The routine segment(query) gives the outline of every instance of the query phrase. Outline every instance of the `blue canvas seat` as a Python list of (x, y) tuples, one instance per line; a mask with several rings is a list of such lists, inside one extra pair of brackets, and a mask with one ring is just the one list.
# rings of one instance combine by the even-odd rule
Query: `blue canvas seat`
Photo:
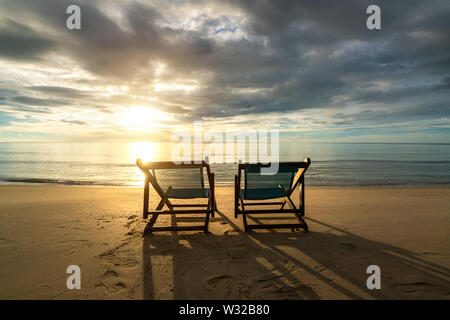
[(182, 188), (178, 189), (170, 189), (167, 193), (166, 191), (166, 195), (168, 198), (181, 199), (185, 199), (204, 198), (208, 198), (210, 190), (206, 188), (207, 189), (189, 189)]
[(244, 169), (244, 185), (245, 187), (242, 191), (243, 200), (261, 200), (279, 198), (284, 197), (288, 194), (286, 190), (290, 190), (295, 176), (299, 169), (297, 166), (280, 166), (276, 174), (270, 175), (261, 175), (261, 167), (255, 167), (251, 166)]
[(248, 200), (264, 200), (278, 198), (284, 197), (288, 194), (285, 191), (279, 188), (260, 188), (256, 189), (245, 189), (241, 190), (242, 195), (243, 199)]

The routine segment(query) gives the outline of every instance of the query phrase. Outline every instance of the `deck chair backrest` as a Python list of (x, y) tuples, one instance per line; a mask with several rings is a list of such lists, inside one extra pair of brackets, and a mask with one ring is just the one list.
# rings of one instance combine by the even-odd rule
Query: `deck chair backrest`
[(292, 166), (284, 166), (280, 167), (277, 173), (273, 175), (261, 175), (261, 169), (257, 167), (249, 167), (244, 169), (244, 188), (247, 189), (274, 188), (276, 188), (281, 185), (287, 190), (291, 189), (295, 176), (298, 170), (298, 167)]
[(203, 168), (201, 165), (198, 167), (186, 167), (180, 166), (179, 168), (155, 169), (152, 170), (152, 173), (163, 190), (165, 190), (170, 186), (177, 189), (204, 189), (204, 183)]
[(303, 177), (311, 162), (309, 158), (307, 158), (302, 162), (285, 162), (279, 163), (279, 169), (277, 173), (273, 175), (261, 175), (261, 167), (267, 167), (271, 164), (239, 164), (239, 175), (242, 169), (244, 172), (244, 188), (247, 189), (272, 188), (277, 188), (280, 184), (290, 194), (302, 181)]
[(153, 162), (143, 163), (141, 159), (137, 159), (137, 166), (147, 175), (151, 184), (154, 188), (156, 192), (162, 196), (169, 187), (180, 190), (181, 189), (187, 189), (191, 190), (196, 189), (205, 191), (204, 174), (204, 168), (206, 169), (206, 173), (209, 178), (210, 171), (208, 163), (203, 162), (199, 164), (191, 163), (175, 164), (171, 162)]

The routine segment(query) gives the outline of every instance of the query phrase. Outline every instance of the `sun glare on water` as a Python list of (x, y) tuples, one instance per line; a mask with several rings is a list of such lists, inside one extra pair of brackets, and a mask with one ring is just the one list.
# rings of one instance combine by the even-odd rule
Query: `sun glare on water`
[[(166, 126), (165, 121), (169, 121), (173, 118), (168, 114), (153, 108), (137, 106), (124, 108), (115, 114), (117, 125), (129, 132), (135, 132), (137, 137), (140, 139), (148, 134), (158, 134), (159, 131)], [(165, 156), (160, 151), (157, 143), (151, 142), (135, 142), (127, 144), (127, 154), (128, 162), (134, 164), (137, 158), (141, 158), (145, 162), (160, 160), (161, 156)], [(129, 179), (141, 186), (144, 182), (144, 175), (137, 166), (134, 166), (135, 175)]]
[(130, 147), (128, 153), (129, 153), (130, 161), (134, 162), (137, 158), (141, 158), (144, 162), (153, 161), (157, 160), (157, 151), (156, 144), (152, 142), (135, 142), (130, 144)]
[[(151, 161), (155, 161), (157, 157), (156, 153), (157, 151), (154, 143), (150, 142), (137, 142), (129, 144), (129, 148), (128, 152), (130, 161), (130, 163), (134, 163), (135, 160), (139, 158), (146, 162)], [(143, 174), (137, 166), (134, 167), (135, 171), (135, 176), (137, 179), (137, 184), (142, 185), (145, 179)]]

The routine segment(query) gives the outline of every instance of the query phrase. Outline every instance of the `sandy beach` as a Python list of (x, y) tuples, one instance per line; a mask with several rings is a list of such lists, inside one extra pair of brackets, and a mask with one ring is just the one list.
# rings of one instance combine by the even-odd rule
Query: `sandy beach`
[[(0, 187), (0, 299), (450, 299), (450, 188), (307, 188), (306, 193), (306, 216), (311, 232), (282, 230), (243, 232), (242, 219), (235, 219), (233, 213), (233, 188), (217, 188), (218, 215), (210, 221), (210, 235), (197, 232), (162, 232), (142, 237), (145, 224), (141, 217), (143, 190), (138, 188), (5, 185)], [(66, 285), (66, 267), (77, 264), (81, 268), (82, 290), (67, 290)], [(366, 267), (373, 264), (380, 266), (382, 290), (368, 290), (366, 286)], [(161, 224), (186, 223), (186, 219), (169, 217), (159, 220)], [(157, 198), (153, 195), (151, 205), (155, 207)], [(261, 218), (252, 223), (264, 222)]]

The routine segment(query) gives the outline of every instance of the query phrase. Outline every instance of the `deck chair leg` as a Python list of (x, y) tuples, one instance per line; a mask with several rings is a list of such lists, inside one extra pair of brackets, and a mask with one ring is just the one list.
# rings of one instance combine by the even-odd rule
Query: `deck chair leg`
[(302, 216), (306, 215), (305, 214), (305, 195), (304, 197), (305, 189), (305, 182), (304, 177), (301, 182), (301, 193), (300, 197), (301, 201), (301, 208)]
[(305, 198), (304, 194), (305, 190), (305, 180), (303, 176), (300, 182), (300, 183), (299, 198), (299, 212), (300, 210), (299, 218), (304, 226), (305, 233), (306, 231), (307, 233), (309, 229), (307, 224), (305, 220), (304, 221), (305, 211)]
[(205, 221), (204, 232), (206, 235), (208, 232), (209, 222), (209, 218), (210, 212), (208, 209), (208, 213), (206, 213)]
[(242, 213), (243, 218), (244, 230), (246, 232), (248, 232), (248, 225), (245, 212)]
[(299, 218), (301, 219), (299, 219), (303, 225), (304, 230), (306, 231), (304, 232), (308, 232), (309, 229), (307, 224), (305, 220), (301, 217)]
[(234, 216), (236, 220), (238, 218), (239, 202), (239, 198), (240, 186), (238, 178), (238, 176), (235, 176), (235, 185), (234, 196), (235, 194), (234, 201)]
[(144, 235), (148, 232), (152, 232), (153, 226), (154, 226), (159, 215), (159, 214), (155, 213), (157, 214), (153, 214), (150, 220), (146, 226), (144, 230)]
[(212, 185), (210, 186), (211, 198), (211, 207), (212, 211), (211, 212), (211, 216), (214, 217), (215, 215), (215, 211), (217, 210), (215, 198), (215, 177), (214, 173), (211, 173), (211, 179)]
[(215, 213), (216, 209), (215, 200), (212, 200), (211, 211), (211, 217), (215, 218), (213, 217), (215, 217)]
[(208, 199), (207, 210), (206, 214), (205, 219), (204, 233), (206, 234), (208, 233), (209, 221), (210, 216), (211, 212), (211, 207), (213, 211), (213, 204), (211, 200), (212, 199)]
[(241, 202), (242, 212), (244, 228), (245, 232), (249, 231), (248, 230), (248, 226), (245, 210), (245, 206), (244, 201), (241, 194), (239, 194), (240, 204)]
[(306, 232), (308, 232), (308, 226), (306, 222), (303, 218), (301, 214), (300, 209), (297, 209), (297, 208), (292, 200), (289, 196), (287, 196), (288, 200), (289, 200), (290, 204), (295, 211), (296, 209), (296, 212), (294, 213), (298, 221), (302, 224), (305, 231)]
[(149, 178), (146, 174), (145, 180), (144, 191), (143, 210), (143, 219), (147, 219), (148, 215), (149, 201), (149, 186), (150, 180), (149, 182)]

